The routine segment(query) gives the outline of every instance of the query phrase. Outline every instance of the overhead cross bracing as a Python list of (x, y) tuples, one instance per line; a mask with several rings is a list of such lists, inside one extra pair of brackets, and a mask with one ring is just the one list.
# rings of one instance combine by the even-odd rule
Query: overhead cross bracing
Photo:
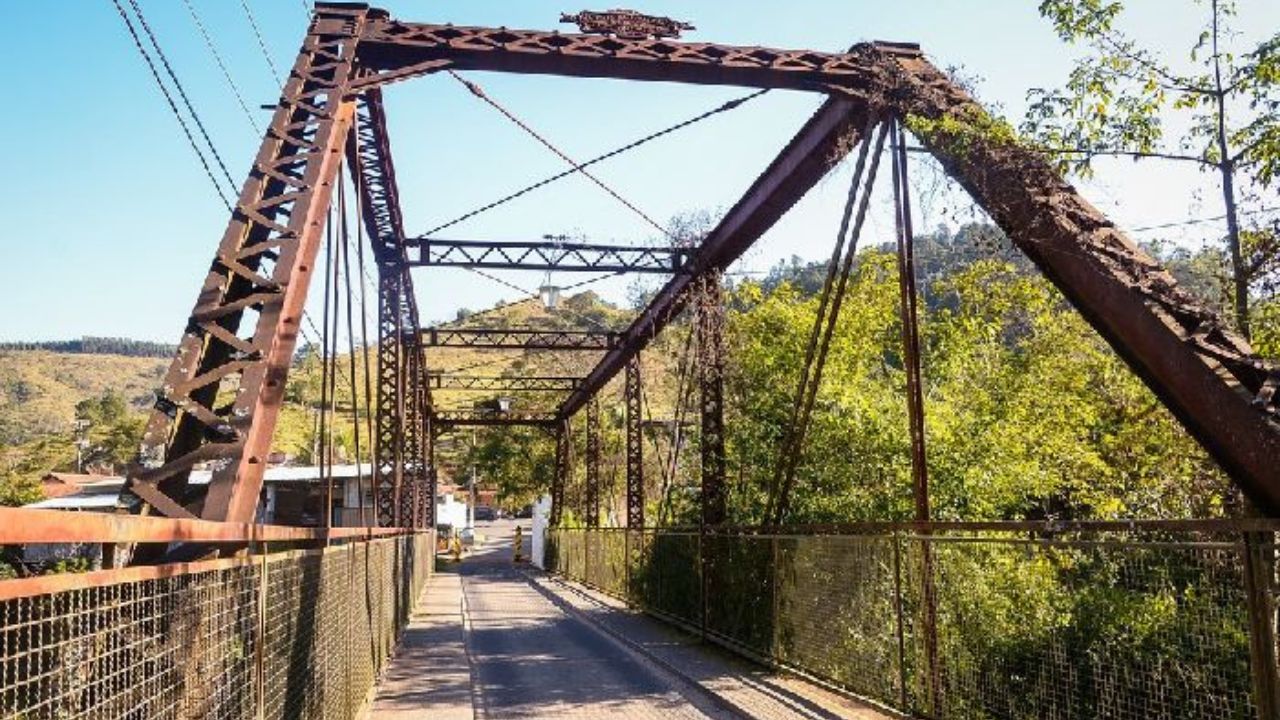
[(457, 328), (426, 328), (421, 335), (421, 342), (428, 347), (440, 347), (492, 349), (543, 350), (574, 351), (597, 351), (617, 348), (619, 341), (618, 333), (601, 331)]
[(552, 392), (566, 392), (576, 389), (581, 383), (581, 378), (556, 376), (488, 376), (430, 373), (427, 379), (428, 385), (434, 389), (445, 390)]
[[(321, 3), (285, 89), (250, 183), (242, 193), (166, 384), (171, 390), (148, 425), (147, 460), (129, 475), (150, 499), (129, 506), (222, 519), (247, 518), (261, 484), (261, 459), (268, 448), (324, 214), (343, 149), (357, 183), (361, 211), (379, 263), (381, 350), (379, 354), (379, 448), (383, 492), (405, 482), (403, 468), (423, 465), (382, 454), (431, 425), (433, 414), (429, 388), (410, 386), (429, 371), (420, 352), (425, 343), (404, 342), (419, 327), (380, 84), (446, 70), (476, 70), (802, 90), (824, 94), (828, 99), (672, 276), (626, 329), (590, 340), (604, 355), (555, 413), (561, 423), (574, 416), (690, 303), (691, 290), (710, 274), (724, 271), (837, 163), (865, 139), (866, 128), (886, 119), (909, 119), (919, 142), (1065, 294), (1266, 513), (1280, 512), (1280, 430), (1275, 421), (1277, 375), (1239, 337), (1178, 287), (1174, 279), (1066, 184), (1045, 160), (997, 133), (981, 134), (988, 121), (982, 109), (911, 45), (871, 43), (835, 53), (525, 30), (435, 25), (397, 21), (379, 9)], [(195, 462), (216, 462), (220, 468), (208, 494), (185, 487), (184, 475)], [(213, 403), (223, 382), (237, 388), (236, 401), (228, 408)], [(269, 278), (252, 272), (268, 250), (273, 260)], [(252, 327), (239, 327), (245, 310), (258, 310)]]
[[(726, 499), (736, 490), (726, 466), (725, 324), (720, 279), (724, 271), (842, 159), (891, 133), (904, 340), (914, 324), (904, 126), (977, 201), (1232, 475), (1262, 514), (1280, 515), (1280, 431), (1276, 424), (1280, 375), (1032, 153), (997, 126), (965, 92), (908, 45), (867, 44), (836, 53), (533, 31), (401, 23), (363, 5), (321, 4), (286, 81), (275, 112), (198, 292), (119, 509), (135, 513), (73, 524), (6, 510), (9, 544), (80, 541), (109, 546), (143, 542), (157, 552), (132, 555), (134, 564), (174, 561), (184, 543), (212, 561), (3, 580), (10, 617), (26, 618), (2, 659), (10, 670), (2, 701), (63, 713), (148, 714), (151, 705), (209, 717), (304, 716), (305, 710), (270, 712), (273, 703), (306, 703), (350, 717), (377, 677), (434, 556), (432, 537), (413, 530), (434, 520), (435, 438), (456, 427), (525, 425), (547, 431), (555, 443), (551, 565), (728, 644), (826, 678), (837, 656), (840, 682), (867, 669), (887, 673), (880, 698), (913, 715), (948, 718), (996, 699), (991, 714), (1070, 707), (1086, 692), (1129, 703), (1140, 716), (1172, 717), (1200, 705), (1235, 717), (1280, 715), (1274, 617), (1274, 521), (937, 523), (928, 518), (919, 376), (910, 381), (914, 522), (796, 528), (782, 511), (755, 528), (727, 527)], [(567, 355), (596, 363), (582, 377), (523, 375), (527, 388), (563, 384), (568, 398), (549, 410), (445, 406), (436, 396), (446, 382), (517, 386), (514, 380), (433, 380), (400, 206), (380, 85), (444, 70), (482, 70), (793, 89), (821, 93), (826, 101), (627, 327), (544, 341), (596, 345)], [(255, 521), (263, 475), (300, 335), (314, 325), (302, 311), (342, 194), (344, 170), (352, 176), (357, 209), (377, 263), (378, 331), (375, 452), (376, 524), (392, 527), (336, 532), (273, 527)], [(1096, 610), (1096, 584), (1078, 583), (1081, 559), (1126, 572), (1115, 600), (1156, 602), (1175, 623), (1159, 624), (1159, 653), (1116, 660), (1114, 642), (1075, 642), (1097, 626), (1069, 626), (1060, 612), (1014, 651), (1050, 703), (1027, 710), (1026, 681), (993, 699), (984, 687), (1010, 674), (952, 633), (983, 582), (973, 553), (992, 559), (995, 579), (1024, 575), (1037, 586), (1046, 567), (1071, 578), (1052, 603)], [(700, 417), (686, 421), (680, 401), (670, 422), (646, 422), (641, 352), (686, 309), (692, 353), (677, 391)], [(693, 433), (699, 466), (685, 478), (674, 449), (662, 469), (664, 486), (682, 482), (700, 522), (694, 528), (645, 527), (645, 510), (655, 508), (659, 527), (674, 512), (644, 495), (644, 440), (665, 431), (676, 448), (686, 427)], [(611, 435), (626, 445), (626, 526), (569, 531), (567, 517), (589, 527), (609, 522), (599, 458)], [(530, 351), (530, 334), (552, 338), (545, 328), (484, 328), (457, 347)], [(873, 629), (831, 655), (831, 627)], [(600, 395), (622, 384), (623, 416), (599, 414)], [(796, 397), (808, 406), (823, 364), (815, 360)], [(1209, 576), (1206, 595), (1176, 577), (1186, 571)], [(187, 482), (196, 466), (209, 467), (211, 484)], [(854, 582), (860, 602), (831, 600)], [(918, 349), (904, 343), (904, 366), (919, 363)], [(281, 542), (312, 548), (270, 553)], [(138, 603), (97, 602), (137, 594)], [(823, 572), (790, 572), (833, 561)]]
[(545, 241), (517, 241), (499, 242), (444, 240), (427, 238), (407, 238), (403, 241), (409, 249), (409, 265), (417, 267), (457, 267), (568, 272), (656, 273), (669, 274), (683, 271), (690, 266), (691, 250), (682, 248), (595, 244), (591, 243)]

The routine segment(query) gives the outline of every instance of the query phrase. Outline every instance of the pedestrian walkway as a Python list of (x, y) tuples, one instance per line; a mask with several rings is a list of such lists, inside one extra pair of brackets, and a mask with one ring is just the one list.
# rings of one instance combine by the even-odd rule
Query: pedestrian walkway
[(586, 589), (510, 564), (510, 536), (502, 533), (454, 569), (435, 574), (377, 693), (371, 713), (372, 720), (495, 718), (660, 718), (667, 720), (756, 717), (783, 720), (794, 718), (877, 720), (888, 717), (851, 700), (804, 681), (780, 676), (732, 657), (662, 623), (626, 609), (617, 602)]

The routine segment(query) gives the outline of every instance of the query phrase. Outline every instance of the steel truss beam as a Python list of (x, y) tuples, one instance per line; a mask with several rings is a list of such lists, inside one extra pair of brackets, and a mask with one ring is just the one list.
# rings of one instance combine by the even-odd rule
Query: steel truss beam
[(363, 30), (360, 60), (364, 66), (388, 74), (387, 80), (403, 79), (405, 70), (420, 73), (433, 72), (445, 68), (624, 79), (824, 91), (837, 87), (872, 88), (878, 75), (877, 59), (886, 53), (920, 54), (917, 46), (882, 44), (874, 54), (864, 51), (872, 46), (860, 46), (849, 53), (832, 53), (645, 39), (630, 39), (599, 35), (401, 22), (387, 17), (378, 17)]
[(581, 378), (564, 376), (478, 376), (443, 374), (434, 374), (427, 375), (427, 383), (432, 389), (441, 390), (516, 392), (565, 392), (574, 390), (581, 384)]
[[(1047, 162), (999, 133), (984, 132), (992, 122), (974, 101), (912, 48), (866, 44), (838, 54), (527, 31), (402, 23), (363, 7), (320, 4), (201, 290), (143, 438), (139, 461), (131, 469), (121, 505), (128, 510), (221, 520), (252, 520), (323, 222), (357, 95), (367, 100), (379, 83), (449, 68), (817, 90), (833, 95), (700, 246), (690, 271), (672, 277), (633, 325), (603, 348), (609, 351), (558, 413), (562, 423), (616, 375), (685, 305), (693, 276), (726, 268), (859, 140), (855, 133), (873, 116), (911, 117), (921, 142), (1109, 342), (1267, 514), (1280, 514), (1280, 371), (1256, 357), (1250, 346), (1176, 284), (1174, 279), (1059, 177)], [(207, 461), (217, 468), (207, 493), (187, 485), (190, 467)], [(417, 318), (401, 304), (399, 333), (417, 328)], [(387, 272), (387, 295), (414, 296)], [(240, 328), (245, 310), (257, 311), (252, 328)], [(226, 405), (216, 405), (218, 396), (235, 398)], [(389, 155), (378, 166), (390, 171)]]
[(436, 412), (432, 422), (444, 431), (452, 427), (469, 426), (556, 426), (558, 422), (556, 413), (510, 412), (506, 413), (452, 410), (441, 410)]
[(379, 343), (374, 443), (374, 487), (376, 518), (380, 526), (421, 526), (434, 523), (434, 501), (424, 435), (433, 402), (425, 380), (426, 362), (421, 343), (417, 341), (420, 324), (411, 274), (405, 266), (405, 249), (401, 243), (404, 233), (398, 191), (381, 95), (377, 89), (370, 89), (357, 98), (357, 121), (346, 148), (361, 203), (362, 218), (368, 231), (378, 269), (379, 299)]
[(585, 468), (586, 472), (583, 514), (587, 527), (598, 527), (600, 511), (600, 464), (601, 448), (599, 402), (596, 397), (586, 407), (586, 422), (587, 426)]
[(626, 435), (627, 527), (637, 529), (644, 527), (644, 509), (645, 498), (643, 472), (643, 451), (640, 360), (638, 356), (633, 358), (627, 363), (624, 386), (624, 395)]
[(691, 251), (686, 249), (619, 245), (560, 243), (549, 241), (507, 242), (466, 241), (406, 238), (404, 242), (410, 250), (410, 265), (417, 267), (452, 267), (559, 271), (566, 272), (660, 273), (671, 274), (683, 271), (689, 266)]
[(423, 344), (428, 347), (458, 347), (492, 349), (591, 351), (602, 351), (618, 348), (619, 334), (607, 331), (566, 331), (560, 330), (437, 328), (422, 330)]
[[(859, 105), (832, 98), (821, 107), (703, 241), (698, 249), (695, 273), (725, 269), (744, 252), (857, 144), (862, 129), (867, 126), (871, 112), (867, 105)], [(598, 392), (670, 322), (687, 304), (696, 277), (691, 273), (673, 276), (657, 293), (648, 306), (621, 334), (618, 348), (606, 354), (585, 379), (581, 387), (567, 398), (561, 409), (561, 416), (570, 416), (583, 406), (587, 398)]]
[[(1280, 369), (1262, 361), (1228, 326), (1177, 285), (1176, 280), (1079, 195), (1043, 159), (1002, 134), (982, 131), (991, 122), (984, 110), (913, 48), (880, 44), (858, 45), (845, 55), (495, 28), (473, 28), (404, 23), (381, 16), (362, 33), (361, 61), (374, 70), (396, 73), (410, 67), (497, 71), (819, 90), (833, 95), (699, 248), (692, 274), (725, 268), (860, 139), (854, 134), (872, 115), (918, 119), (920, 141), (1096, 328), (1267, 515), (1280, 512)], [(680, 274), (670, 280), (561, 409), (562, 418), (573, 414), (604, 386), (684, 305), (691, 274)]]
[[(238, 522), (253, 522), (275, 423), (283, 400), (286, 376), (291, 365), (326, 212), (355, 107), (348, 93), (358, 39), (368, 18), (364, 8), (318, 8), (287, 80), (257, 155), (203, 283), (142, 438), (138, 461), (130, 467), (119, 504), (125, 511)], [(208, 490), (188, 486), (188, 473), (196, 463), (208, 463), (215, 469)], [(241, 327), (246, 311), (252, 311), (253, 323)], [(135, 561), (156, 561), (143, 552)]]
[(569, 419), (560, 419), (555, 424), (555, 448), (554, 471), (551, 492), (551, 507), (549, 513), (549, 526), (554, 527), (560, 526), (562, 520), (565, 500), (565, 488), (567, 484), (570, 470), (571, 432), (571, 425)]

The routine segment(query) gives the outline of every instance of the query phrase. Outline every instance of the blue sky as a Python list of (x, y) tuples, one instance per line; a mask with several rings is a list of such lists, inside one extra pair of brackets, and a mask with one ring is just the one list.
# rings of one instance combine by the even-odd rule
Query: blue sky
[[(0, 317), (0, 340), (68, 338), (88, 334), (176, 341), (225, 223), (226, 215), (108, 0), (64, 0), (54, 3), (12, 3), (1, 51), (10, 98), (0, 123), (6, 142), (5, 172), (0, 173), (1, 279), (8, 305)], [(699, 26), (692, 40), (840, 50), (859, 40), (886, 39), (919, 42), (939, 66), (960, 66), (980, 79), (979, 96), (1015, 121), (1022, 116), (1027, 88), (1061, 84), (1071, 58), (1038, 14), (1035, 0), (818, 0), (784, 3), (756, 0), (690, 3), (649, 0), (630, 4), (641, 11), (687, 19)], [(387, 89), (390, 128), (409, 232), (418, 232), (564, 167), (562, 163), (448, 77), (438, 76)], [(819, 97), (775, 91), (747, 105), (598, 168), (599, 175), (655, 218), (730, 205), (818, 104)], [(744, 94), (741, 89), (477, 74), (472, 79), (572, 155), (582, 160)], [(652, 230), (583, 179), (577, 177), (450, 230), (452, 238), (525, 239), (562, 231), (595, 240), (639, 243), (656, 239)], [(209, 54), (181, 0), (140, 0), (238, 185), (259, 142)], [(1105, 163), (1082, 190), (1124, 226), (1135, 227), (1218, 213), (1212, 180), (1191, 169), (1125, 162)], [(762, 270), (793, 253), (812, 260), (829, 254), (842, 202), (845, 167), (824, 182), (740, 262), (738, 270)], [(278, 91), (237, 0), (193, 0), (261, 125)], [(560, 12), (580, 7), (537, 0), (385, 1), (394, 16), (412, 20), (554, 28)], [(419, 271), (416, 277), (424, 319), (451, 318), (458, 307), (481, 308), (518, 295), (509, 288), (461, 271)], [(1182, 61), (1203, 10), (1190, 0), (1133, 0), (1124, 26)], [(249, 0), (276, 66), (289, 67), (305, 27), (302, 0)], [(1245, 39), (1280, 26), (1280, 2), (1242, 0), (1239, 26)], [(920, 227), (969, 216), (963, 205), (922, 198)], [(890, 226), (880, 197), (865, 242), (880, 241)], [(629, 281), (620, 278), (598, 285), (610, 299), (625, 299)], [(1178, 230), (1174, 238), (1191, 243), (1217, 231), (1210, 225)], [(543, 280), (539, 274), (509, 274), (507, 280), (532, 289)]]

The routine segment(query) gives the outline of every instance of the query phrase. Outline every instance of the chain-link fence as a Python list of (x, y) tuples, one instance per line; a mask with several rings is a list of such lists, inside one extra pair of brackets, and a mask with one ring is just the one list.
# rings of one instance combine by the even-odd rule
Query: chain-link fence
[(846, 527), (838, 532), (719, 530), (713, 532), (615, 529), (551, 531), (552, 570), (595, 586), (751, 656), (804, 673), (900, 711), (920, 717), (1017, 720), (1174, 719), (1229, 720), (1268, 717), (1276, 686), (1276, 528), (1246, 533), (1222, 522), (1180, 524), (1138, 523), (1066, 530), (1029, 524), (985, 524), (980, 530), (957, 525)]
[(17, 720), (88, 718), (354, 718), (364, 706), (434, 562), (434, 542), (430, 532), (346, 544), (322, 550), (288, 552), (183, 565), (96, 572), (57, 580), (66, 587), (53, 590), (25, 580), (12, 581), (0, 598), (0, 717)]

